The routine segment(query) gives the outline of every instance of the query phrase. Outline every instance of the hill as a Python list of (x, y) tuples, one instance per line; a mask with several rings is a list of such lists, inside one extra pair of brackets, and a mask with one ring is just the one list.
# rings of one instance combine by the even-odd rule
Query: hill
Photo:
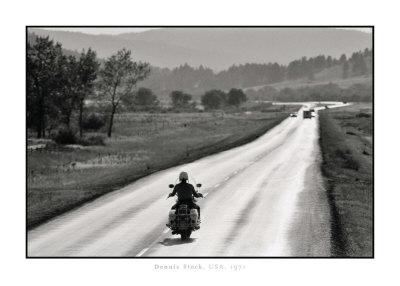
[(338, 57), (343, 53), (348, 56), (355, 51), (373, 47), (371, 34), (353, 30), (348, 30), (321, 28), (195, 28), (166, 28), (136, 33), (129, 33), (117, 35), (90, 35), (77, 32), (71, 32), (37, 29), (29, 28), (29, 32), (33, 32), (38, 35), (47, 35), (63, 44), (64, 49), (78, 51), (91, 47), (97, 51), (99, 57), (107, 57), (124, 47), (132, 50), (136, 60), (148, 61), (155, 66), (172, 68), (186, 63), (192, 66), (206, 66), (216, 71), (226, 69), (235, 64), (277, 62), (281, 64), (287, 64), (291, 61), (303, 57), (310, 57), (322, 54)]

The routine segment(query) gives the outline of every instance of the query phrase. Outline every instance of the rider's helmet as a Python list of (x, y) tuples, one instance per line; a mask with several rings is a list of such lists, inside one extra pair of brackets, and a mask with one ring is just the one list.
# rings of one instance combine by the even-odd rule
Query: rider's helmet
[(186, 172), (181, 172), (179, 176), (179, 179), (180, 181), (185, 180), (187, 181), (188, 179), (188, 173)]

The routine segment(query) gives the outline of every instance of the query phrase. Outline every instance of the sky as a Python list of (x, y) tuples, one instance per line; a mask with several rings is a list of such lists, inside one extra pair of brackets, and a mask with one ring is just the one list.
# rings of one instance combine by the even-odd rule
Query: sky
[(147, 30), (156, 29), (158, 28), (71, 28), (67, 27), (69, 28), (46, 28), (44, 29), (52, 30), (78, 32), (82, 32), (82, 33), (98, 35), (99, 34), (104, 34), (115, 35), (123, 33), (136, 32), (142, 32)]
[[(58, 30), (76, 32), (80, 32), (88, 34), (95, 34), (93, 35), (104, 34), (115, 35), (123, 33), (136, 32), (142, 32), (147, 30), (156, 29), (158, 28), (104, 28), (83, 28), (63, 27), (61, 28), (46, 28), (44, 29), (53, 30)], [(358, 30), (364, 32), (371, 33), (373, 29), (369, 28), (340, 28), (343, 29)]]

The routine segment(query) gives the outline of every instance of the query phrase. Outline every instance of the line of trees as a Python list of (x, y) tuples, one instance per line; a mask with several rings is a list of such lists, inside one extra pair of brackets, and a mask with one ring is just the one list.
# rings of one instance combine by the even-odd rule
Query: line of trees
[(245, 93), (240, 89), (233, 88), (226, 94), (224, 91), (216, 89), (205, 92), (201, 99), (202, 104), (206, 110), (213, 109), (217, 109), (228, 106), (233, 106), (237, 108), (243, 103), (247, 101), (247, 97)]
[(185, 64), (173, 69), (153, 67), (152, 75), (142, 82), (140, 85), (151, 89), (160, 94), (168, 94), (172, 91), (177, 89), (188, 93), (197, 94), (201, 94), (208, 90), (216, 89), (227, 90), (232, 87), (237, 88), (242, 88), (270, 84), (287, 80), (305, 79), (314, 80), (315, 75), (325, 69), (337, 66), (342, 69), (342, 77), (345, 78), (353, 76), (369, 74), (371, 71), (372, 49), (364, 49), (366, 50), (353, 53), (348, 59), (344, 53), (338, 58), (334, 58), (330, 56), (321, 55), (309, 58), (305, 57), (291, 62), (286, 66), (275, 63), (261, 64), (249, 63), (242, 65), (233, 65), (229, 69), (215, 73), (210, 69), (202, 66), (195, 68)]
[[(247, 97), (242, 89), (231, 88), (228, 93), (218, 89), (213, 89), (205, 92), (201, 97), (201, 103), (206, 110), (218, 109), (228, 107), (234, 107), (238, 108), (241, 104), (247, 101)], [(192, 95), (191, 95), (182, 91), (171, 91), (170, 96), (172, 107), (177, 110), (194, 110), (196, 107), (196, 102), (192, 100)]]
[[(108, 137), (112, 136), (113, 125), (115, 115), (122, 107), (126, 110), (149, 110), (148, 108), (161, 108), (156, 95), (151, 89), (142, 87), (136, 89), (137, 83), (147, 78), (150, 73), (150, 67), (148, 63), (134, 62), (130, 50), (123, 49), (101, 62), (97, 57), (96, 52), (91, 49), (85, 50), (78, 54), (66, 54), (61, 45), (46, 37), (38, 37), (27, 42), (27, 127), (36, 129), (37, 138), (43, 138), (57, 131), (61, 131), (63, 136), (67, 133), (75, 136), (77, 132), (82, 139), (84, 130), (90, 128), (96, 129), (105, 126), (104, 120), (108, 120), (106, 133)], [(238, 107), (248, 99), (242, 89), (233, 88), (227, 93), (218, 89), (213, 89), (205, 92), (200, 99), (205, 109), (216, 109), (228, 107)], [(174, 110), (196, 110), (196, 103), (193, 99), (192, 95), (181, 90), (173, 90), (170, 94), (170, 100)], [(87, 114), (87, 101), (95, 102), (96, 110), (101, 112), (101, 117), (96, 116), (97, 113)]]
[[(47, 37), (29, 38), (27, 45), (27, 76), (26, 80), (27, 96), (27, 127), (35, 129), (38, 139), (47, 136), (54, 130), (67, 130), (74, 134), (78, 131), (81, 138), (84, 130), (91, 126), (99, 127), (107, 124), (92, 114), (86, 114), (88, 98), (104, 108), (100, 109), (102, 117), (108, 121), (107, 136), (111, 138), (115, 114), (122, 108), (133, 111), (151, 108), (162, 109), (153, 88), (144, 87), (136, 88), (139, 82), (149, 83), (150, 67), (148, 63), (137, 62), (133, 61), (131, 51), (123, 49), (104, 60), (99, 60), (92, 49), (84, 50), (80, 53), (66, 53), (60, 43), (55, 43)], [(322, 56), (294, 61), (286, 67), (275, 64), (260, 65), (250, 64), (232, 67), (215, 75), (210, 69), (203, 68), (195, 69), (185, 65), (173, 70), (152, 68), (153, 77), (160, 79), (154, 89), (166, 90), (161, 79), (166, 74), (172, 74), (172, 78), (169, 78), (168, 87), (173, 87), (169, 93), (169, 97), (174, 110), (196, 110), (196, 102), (187, 90), (187, 84), (203, 88), (201, 102), (206, 110), (225, 108), (237, 108), (248, 99), (241, 88), (231, 86), (254, 85), (279, 81), (287, 77), (291, 79), (307, 76), (312, 79), (314, 72), (337, 65), (343, 65), (343, 77), (356, 74), (367, 74), (371, 68), (372, 50), (366, 50), (354, 53), (348, 60), (344, 54), (338, 59)], [(247, 95), (254, 99), (290, 101), (305, 100), (341, 100), (345, 97), (347, 101), (370, 101), (372, 97), (371, 86), (355, 85), (347, 89), (341, 89), (338, 85), (330, 85), (307, 87), (294, 90), (287, 88), (279, 91), (269, 86), (256, 90), (247, 90)], [(229, 92), (222, 91), (230, 88)]]
[(45, 137), (45, 129), (50, 133), (52, 129), (62, 126), (68, 130), (72, 129), (72, 114), (78, 114), (77, 127), (81, 138), (83, 134), (85, 101), (90, 97), (94, 97), (99, 101), (107, 102), (109, 106), (109, 120), (107, 134), (111, 138), (114, 117), (122, 99), (135, 98), (140, 101), (141, 96), (135, 97), (134, 88), (138, 82), (145, 79), (150, 73), (149, 63), (133, 62), (130, 50), (122, 49), (107, 59), (101, 64), (97, 58), (96, 52), (90, 49), (82, 51), (78, 57), (74, 55), (66, 55), (61, 45), (46, 37), (38, 37), (27, 42), (27, 76), (26, 80), (27, 96), (27, 126), (36, 129), (37, 138)]
[(339, 59), (333, 58), (330, 56), (326, 57), (322, 55), (316, 57), (308, 58), (304, 57), (301, 59), (290, 62), (287, 69), (286, 79), (291, 80), (302, 78), (307, 78), (310, 80), (314, 80), (314, 75), (324, 69), (329, 68), (335, 66), (342, 66), (342, 77), (345, 78), (349, 77), (350, 73), (353, 75), (365, 75), (372, 69), (367, 67), (370, 65), (372, 55), (372, 51), (369, 49), (364, 49), (366, 50), (353, 53), (349, 59), (347, 59), (346, 55), (342, 54)]
[(372, 86), (365, 84), (354, 84), (347, 88), (342, 88), (337, 84), (330, 83), (328, 84), (302, 87), (294, 89), (290, 88), (285, 88), (281, 90), (278, 90), (270, 86), (265, 87), (256, 91), (252, 90), (247, 90), (246, 92), (250, 98), (257, 100), (268, 101), (285, 101), (289, 102), (304, 101), (341, 101), (364, 102), (371, 102), (373, 94)]

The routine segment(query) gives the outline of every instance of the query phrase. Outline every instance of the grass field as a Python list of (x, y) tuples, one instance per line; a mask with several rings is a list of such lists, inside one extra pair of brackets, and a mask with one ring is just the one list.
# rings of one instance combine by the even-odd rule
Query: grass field
[(127, 113), (118, 115), (115, 120), (113, 137), (106, 140), (106, 146), (94, 146), (75, 149), (62, 148), (58, 149), (29, 151), (27, 156), (28, 162), (27, 182), (28, 186), (27, 201), (28, 208), (27, 219), (27, 227), (31, 228), (55, 216), (111, 191), (119, 188), (153, 172), (184, 163), (246, 143), (256, 138), (285, 119), (291, 111), (297, 110), (299, 106), (288, 106), (283, 112), (277, 112), (276, 107), (270, 106), (272, 113), (267, 110), (259, 111), (231, 113), (216, 112), (212, 113), (160, 113), (156, 114), (144, 113)]
[(371, 104), (356, 104), (343, 108), (325, 110), (320, 112), (320, 140), (323, 157), (322, 171), (328, 187), (328, 196), (331, 208), (333, 243), (334, 241), (333, 255), (347, 257), (371, 257), (373, 253), (373, 120)]

